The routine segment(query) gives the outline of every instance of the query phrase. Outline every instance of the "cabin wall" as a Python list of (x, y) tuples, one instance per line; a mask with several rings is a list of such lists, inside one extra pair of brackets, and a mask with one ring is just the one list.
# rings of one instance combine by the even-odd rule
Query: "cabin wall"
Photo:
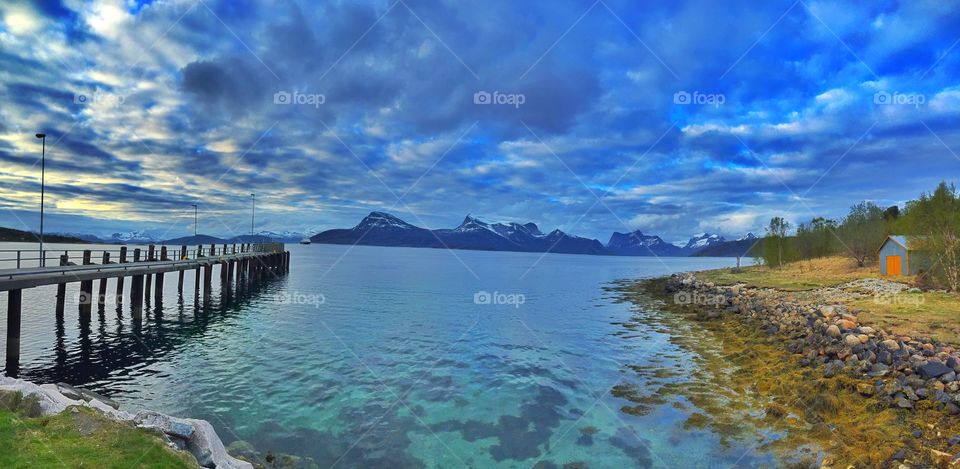
[(907, 257), (907, 251), (897, 243), (891, 240), (888, 240), (879, 251), (879, 259), (880, 271), (882, 275), (887, 275), (886, 260), (887, 256), (901, 256), (901, 272), (906, 274), (908, 273), (912, 274), (914, 272), (908, 272)]

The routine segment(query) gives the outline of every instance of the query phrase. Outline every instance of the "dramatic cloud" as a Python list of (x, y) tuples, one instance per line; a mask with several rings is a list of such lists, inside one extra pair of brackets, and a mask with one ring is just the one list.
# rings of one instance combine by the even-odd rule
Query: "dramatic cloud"
[(385, 210), (432, 227), (455, 226), (467, 212), (492, 220), (529, 221), (606, 241), (611, 232), (638, 229), (675, 241), (704, 230), (739, 238), (746, 231), (760, 232), (770, 216), (783, 215), (795, 223), (815, 215), (842, 216), (848, 206), (865, 198), (886, 206), (905, 202), (960, 171), (960, 92), (956, 72), (960, 63), (960, 10), (954, 2), (911, 1), (869, 4), (821, 2), (636, 2), (624, 0), (542, 2), (381, 0), (369, 1), (102, 0), (91, 1), (4, 2), (0, 13), (0, 226), (36, 229), (40, 145), (33, 133), (47, 132), (48, 230), (105, 234), (115, 230), (150, 229), (176, 236), (192, 231), (192, 203), (202, 205), (201, 231), (225, 236), (247, 231), (250, 193), (257, 193), (259, 228), (280, 231), (351, 226), (370, 210)]

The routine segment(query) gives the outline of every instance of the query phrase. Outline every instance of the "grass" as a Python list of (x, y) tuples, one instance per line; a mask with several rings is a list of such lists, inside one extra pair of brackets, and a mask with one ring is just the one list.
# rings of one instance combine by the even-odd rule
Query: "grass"
[(850, 302), (850, 306), (864, 310), (858, 316), (861, 322), (876, 325), (902, 335), (913, 337), (928, 337), (948, 344), (960, 344), (960, 297), (953, 294), (939, 292), (905, 293), (889, 298), (864, 299)]
[(827, 257), (790, 263), (781, 268), (772, 268), (764, 266), (754, 266), (741, 268), (738, 272), (731, 269), (722, 269), (700, 272), (696, 274), (703, 279), (722, 285), (730, 285), (742, 283), (752, 287), (771, 288), (788, 291), (800, 291), (832, 286), (867, 277), (880, 277), (876, 266), (858, 267), (852, 259), (841, 257)]
[[(895, 296), (859, 299), (847, 302), (848, 306), (861, 310), (858, 316), (861, 323), (886, 329), (896, 333), (913, 337), (928, 337), (950, 344), (960, 345), (960, 298), (955, 294), (936, 292), (910, 293), (905, 292)], [(914, 284), (915, 277), (881, 277), (876, 265), (859, 268), (852, 259), (840, 257), (830, 257), (792, 263), (780, 268), (771, 268), (764, 266), (743, 267), (738, 273), (729, 268), (696, 273), (701, 278), (721, 285), (746, 284), (751, 287), (772, 288), (784, 291), (804, 291), (833, 286), (864, 278), (883, 278), (909, 284)]]
[(90, 409), (77, 407), (52, 417), (40, 417), (36, 402), (14, 393), (0, 393), (0, 467), (14, 469), (60, 467), (75, 468), (146, 468), (155, 469), (194, 468), (198, 465), (190, 454), (172, 450), (156, 435), (127, 423), (113, 421)]

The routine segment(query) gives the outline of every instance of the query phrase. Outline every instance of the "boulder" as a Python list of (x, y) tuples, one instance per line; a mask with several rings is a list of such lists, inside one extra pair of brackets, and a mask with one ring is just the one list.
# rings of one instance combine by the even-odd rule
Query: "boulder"
[(214, 467), (218, 469), (254, 469), (252, 464), (232, 457), (227, 452), (222, 442), (209, 422), (203, 420), (185, 419), (192, 425), (194, 430), (187, 442), (187, 448), (196, 458), (199, 464), (204, 467)]
[(841, 336), (841, 332), (839, 327), (835, 325), (830, 325), (827, 329), (826, 331), (827, 335), (834, 338), (838, 338)]
[(844, 343), (848, 346), (853, 347), (861, 344), (860, 338), (853, 334), (849, 334), (844, 337)]
[(900, 346), (898, 342), (892, 339), (888, 339), (881, 342), (881, 345), (891, 351), (896, 351), (900, 350)]
[(931, 362), (920, 366), (917, 370), (921, 377), (925, 379), (937, 378), (953, 371), (952, 369), (941, 363), (937, 362)]
[(167, 435), (187, 440), (193, 435), (195, 428), (188, 420), (172, 417), (158, 412), (150, 411), (141, 411), (136, 414), (133, 420), (139, 427), (157, 430)]

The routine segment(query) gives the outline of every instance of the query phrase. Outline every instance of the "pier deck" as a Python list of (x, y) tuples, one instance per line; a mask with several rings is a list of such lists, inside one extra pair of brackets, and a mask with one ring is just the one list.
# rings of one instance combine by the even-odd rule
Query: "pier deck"
[[(80, 283), (80, 294), (77, 299), (81, 320), (89, 320), (94, 300), (100, 306), (104, 305), (109, 279), (116, 279), (116, 301), (121, 304), (125, 277), (131, 277), (129, 300), (134, 320), (141, 320), (144, 298), (149, 298), (152, 290), (158, 303), (162, 300), (165, 273), (178, 272), (178, 293), (183, 291), (184, 273), (189, 270), (195, 271), (195, 293), (199, 297), (202, 288), (204, 301), (208, 301), (211, 295), (213, 268), (218, 265), (221, 285), (244, 281), (253, 282), (284, 274), (289, 271), (290, 254), (281, 243), (199, 246), (192, 251), (183, 246), (178, 249), (149, 245), (145, 253), (140, 248), (133, 249), (132, 260), (127, 257), (128, 247), (120, 247), (116, 250), (99, 250), (63, 251), (57, 266), (46, 266), (47, 251), (32, 259), (23, 257), (24, 251), (6, 251), (17, 254), (15, 258), (0, 258), (0, 265), (15, 263), (17, 268), (0, 269), (0, 292), (7, 291), (6, 374), (16, 376), (19, 370), (21, 323), (21, 311), (24, 289), (48, 285), (57, 285), (56, 314), (59, 321), (63, 317), (66, 295), (66, 284), (76, 282)], [(79, 264), (71, 263), (69, 256), (70, 252), (80, 253)], [(23, 261), (36, 260), (37, 267), (23, 267)], [(94, 294), (93, 285), (99, 279), (99, 292)], [(112, 254), (117, 254), (116, 261), (111, 261)], [(94, 263), (95, 258), (101, 262)]]

